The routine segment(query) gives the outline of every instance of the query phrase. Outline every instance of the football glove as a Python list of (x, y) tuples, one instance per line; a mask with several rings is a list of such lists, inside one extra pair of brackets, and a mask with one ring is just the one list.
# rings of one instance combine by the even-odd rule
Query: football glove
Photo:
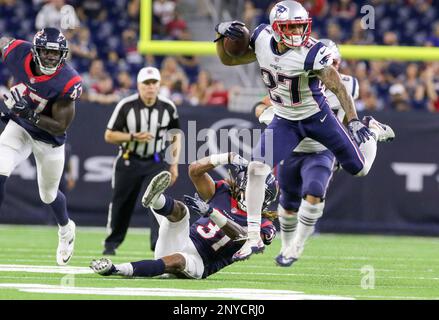
[(359, 145), (362, 143), (364, 143), (372, 137), (372, 133), (371, 132), (361, 121), (357, 119), (352, 119), (354, 120), (349, 121), (348, 126), (349, 131), (353, 138), (355, 142)]
[(20, 95), (17, 89), (10, 91), (10, 95), (4, 94), (3, 96), (6, 104), (10, 110), (10, 112), (14, 115), (28, 120), (35, 124), (39, 122), (40, 117), (38, 113), (31, 109), (28, 103), (24, 97)]
[(243, 22), (235, 20), (236, 21), (223, 22), (216, 25), (215, 30), (215, 31), (221, 35), (221, 36), (214, 40), (214, 42), (216, 42), (221, 39), (221, 38), (226, 37), (230, 38), (234, 40), (238, 39), (244, 36), (244, 33), (242, 29), (245, 25)]
[(184, 202), (189, 209), (194, 212), (200, 215), (200, 216), (207, 217), (213, 212), (213, 208), (210, 207), (206, 202), (199, 198), (198, 194), (195, 194), (195, 197), (191, 197), (187, 195), (184, 195)]

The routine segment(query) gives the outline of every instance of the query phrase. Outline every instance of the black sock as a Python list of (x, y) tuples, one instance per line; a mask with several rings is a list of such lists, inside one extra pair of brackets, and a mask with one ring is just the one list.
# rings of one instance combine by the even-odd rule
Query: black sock
[(144, 260), (136, 262), (131, 262), (131, 263), (133, 267), (133, 276), (136, 277), (151, 277), (163, 274), (165, 271), (165, 265), (162, 259), (157, 259), (159, 260)]
[(6, 176), (0, 175), (0, 208), (1, 206), (4, 198), (5, 188), (5, 183), (8, 177)]
[(172, 197), (168, 196), (165, 194), (163, 194), (165, 198), (165, 205), (160, 209), (154, 209), (154, 211), (158, 214), (163, 216), (167, 216), (171, 214), (174, 208), (174, 200)]
[(58, 224), (58, 225), (63, 226), (67, 225), (69, 219), (67, 211), (66, 199), (64, 194), (60, 191), (58, 190), (57, 196), (54, 202), (53, 201), (50, 205), (52, 208), (55, 215), (56, 220)]

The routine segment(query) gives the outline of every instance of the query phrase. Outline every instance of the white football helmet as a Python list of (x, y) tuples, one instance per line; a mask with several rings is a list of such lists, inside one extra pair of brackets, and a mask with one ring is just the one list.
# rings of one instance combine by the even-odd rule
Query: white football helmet
[[(291, 48), (303, 46), (307, 42), (311, 32), (311, 28), (312, 20), (304, 7), (298, 2), (290, 0), (286, 0), (275, 4), (270, 13), (270, 24), (274, 32), (274, 37), (277, 42), (283, 42), (286, 46)], [(302, 33), (294, 33), (290, 31), (291, 25), (303, 25), (304, 27)]]
[(341, 61), (341, 54), (339, 50), (339, 48), (336, 43), (329, 39), (320, 39), (319, 41), (323, 43), (326, 47), (328, 47), (332, 54), (332, 56), (333, 60), (337, 62), (338, 65)]

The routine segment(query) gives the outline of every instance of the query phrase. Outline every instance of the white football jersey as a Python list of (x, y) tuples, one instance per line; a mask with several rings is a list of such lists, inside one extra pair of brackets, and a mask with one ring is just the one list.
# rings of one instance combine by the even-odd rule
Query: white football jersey
[[(294, 150), (294, 152), (312, 153), (327, 150), (324, 146), (318, 142), (310, 138), (304, 138)], [(345, 113), (338, 99), (334, 93), (329, 90), (326, 90), (325, 93), (327, 99), (330, 107), (336, 114), (338, 119), (342, 122), (344, 118)], [(343, 83), (347, 90), (352, 96), (354, 100), (358, 99), (359, 95), (359, 89), (358, 80), (354, 77), (342, 74), (340, 74)], [(265, 110), (263, 114), (260, 116), (259, 121), (268, 125), (272, 121), (275, 114), (274, 112), (274, 108), (270, 108)]]
[(273, 37), (273, 32), (271, 26), (267, 25), (260, 25), (255, 30), (252, 35), (250, 44), (254, 50), (260, 67), (263, 80), (269, 92), (270, 99), (274, 108), (275, 114), (283, 118), (291, 120), (301, 120), (309, 117), (321, 111), (320, 107), (326, 103), (326, 99), (322, 83), (313, 73), (314, 70), (321, 70), (327, 66), (332, 65), (333, 61), (330, 50), (322, 43), (310, 37), (307, 45), (289, 50), (282, 54), (277, 51), (276, 42)]

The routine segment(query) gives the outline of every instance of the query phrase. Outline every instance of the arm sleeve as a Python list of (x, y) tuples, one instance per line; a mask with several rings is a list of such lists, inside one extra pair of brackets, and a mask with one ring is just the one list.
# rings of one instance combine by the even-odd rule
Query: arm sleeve
[(79, 99), (82, 94), (83, 89), (82, 88), (82, 80), (80, 76), (79, 75), (75, 75), (68, 81), (64, 87), (62, 95), (62, 98), (68, 99), (72, 101), (75, 101)]

